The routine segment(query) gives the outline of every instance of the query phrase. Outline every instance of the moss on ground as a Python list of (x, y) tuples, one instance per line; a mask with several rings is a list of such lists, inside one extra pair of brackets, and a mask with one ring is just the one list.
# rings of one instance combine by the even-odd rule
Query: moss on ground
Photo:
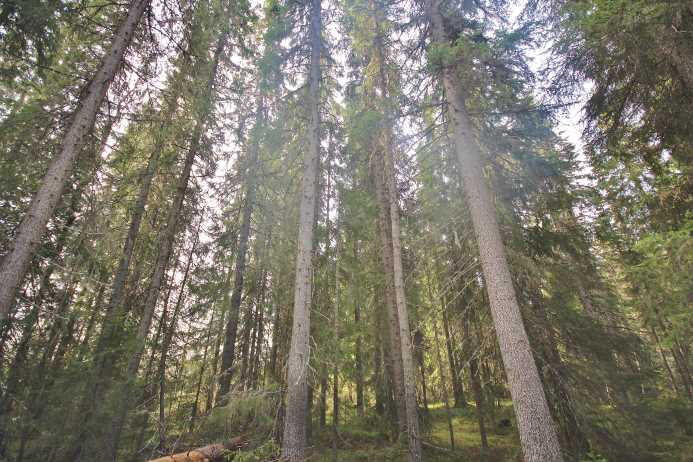
[[(440, 405), (435, 405), (430, 408), (430, 414), (424, 417), (424, 455), (427, 462), (459, 461), (514, 462), (522, 462), (519, 439), (515, 425), (511, 403), (505, 402), (495, 410), (496, 423), (506, 419), (510, 421), (510, 427), (497, 425), (487, 422), (489, 449), (484, 460), (480, 452), (481, 445), (475, 407), (471, 405), (462, 409), (451, 409), (455, 444), (455, 451), (450, 450), (450, 441), (445, 409)], [(392, 462), (406, 461), (406, 441), (392, 443), (387, 424), (374, 418), (352, 419), (340, 427), (338, 444), (336, 450), (332, 449), (333, 438), (331, 428), (314, 430), (314, 445), (309, 462)], [(652, 442), (652, 451), (642, 460), (653, 460), (659, 462), (693, 462), (693, 439), (681, 430), (673, 432), (659, 432)], [(609, 460), (597, 454), (590, 454), (583, 460), (595, 462), (620, 462), (616, 460)]]

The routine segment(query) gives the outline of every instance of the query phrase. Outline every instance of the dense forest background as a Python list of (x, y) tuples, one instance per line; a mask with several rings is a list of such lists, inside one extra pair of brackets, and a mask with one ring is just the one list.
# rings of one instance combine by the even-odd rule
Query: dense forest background
[(608, 461), (693, 461), (693, 207), (693, 2), (683, 0), (0, 0), (0, 461), (142, 461), (179, 453), (177, 461), (363, 460)]

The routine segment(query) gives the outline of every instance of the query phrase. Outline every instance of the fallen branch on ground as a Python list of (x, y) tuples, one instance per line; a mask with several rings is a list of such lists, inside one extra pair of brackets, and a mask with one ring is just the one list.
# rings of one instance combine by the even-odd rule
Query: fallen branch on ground
[(163, 457), (146, 461), (149, 462), (215, 462), (222, 461), (225, 454), (229, 451), (240, 449), (248, 444), (247, 436), (240, 436), (230, 440), (227, 442), (214, 444)]

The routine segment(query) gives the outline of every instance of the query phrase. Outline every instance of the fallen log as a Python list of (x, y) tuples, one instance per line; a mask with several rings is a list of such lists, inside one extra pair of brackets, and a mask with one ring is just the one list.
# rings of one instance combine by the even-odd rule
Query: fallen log
[(229, 451), (244, 448), (248, 443), (246, 436), (240, 436), (223, 443), (213, 444), (179, 453), (147, 461), (148, 462), (218, 462), (223, 460), (223, 456)]

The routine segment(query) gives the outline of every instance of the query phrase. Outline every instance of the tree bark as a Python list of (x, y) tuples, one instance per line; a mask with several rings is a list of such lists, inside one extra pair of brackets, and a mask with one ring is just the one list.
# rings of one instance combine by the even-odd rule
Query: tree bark
[[(401, 251), (400, 232), (400, 222), (398, 200), (398, 193), (395, 180), (392, 132), (392, 118), (390, 112), (387, 108), (389, 91), (385, 74), (385, 61), (379, 21), (376, 19), (376, 30), (374, 49), (379, 64), (378, 81), (382, 96), (386, 106), (383, 126), (381, 135), (382, 139), (382, 179), (387, 200), (389, 215), (388, 225), (392, 241), (392, 275), (394, 283), (395, 304), (397, 309), (398, 325), (400, 341), (399, 349), (401, 353), (404, 396), (410, 462), (417, 462), (422, 460), (422, 456), (416, 395), (415, 369), (413, 355), (413, 346), (406, 303)], [(380, 11), (376, 10), (375, 18), (379, 18)]]
[(250, 232), (252, 213), (255, 200), (260, 135), (264, 122), (264, 111), (262, 97), (259, 97), (256, 120), (252, 136), (249, 152), (246, 179), (246, 194), (236, 256), (233, 290), (229, 308), (229, 317), (225, 329), (224, 342), (216, 405), (220, 406), (226, 404), (230, 387), (232, 368), (234, 360), (236, 339), (245, 274), (247, 249)]
[(308, 106), (310, 110), (309, 149), (305, 150), (299, 223), (298, 244), (295, 275), (294, 306), (291, 341), (288, 362), (286, 412), (285, 416), (282, 449), (282, 458), (290, 462), (297, 462), (305, 459), (307, 443), (306, 424), (306, 415), (308, 407), (308, 367), (310, 359), (310, 306), (312, 293), (313, 243), (317, 189), (317, 173), (319, 169), (321, 132), (320, 127), (320, 88), (321, 72), (320, 65), (322, 49), (321, 32), (322, 27), (321, 12), (321, 0), (310, 0), (310, 32), (311, 46)]
[(223, 443), (219, 443), (206, 446), (159, 458), (150, 460), (147, 462), (221, 462), (225, 460), (225, 456), (231, 451), (241, 449), (247, 445), (249, 440), (244, 436), (240, 436)]
[(335, 238), (335, 278), (334, 282), (335, 286), (335, 298), (333, 316), (333, 330), (334, 340), (333, 363), (333, 382), (332, 405), (333, 409), (332, 424), (332, 438), (333, 460), (337, 461), (338, 430), (340, 415), (339, 409), (340, 405), (339, 396), (339, 364), (341, 351), (340, 350), (340, 325), (339, 321), (340, 311), (340, 273), (339, 268), (342, 245), (340, 233), (340, 222), (341, 218), (337, 193), (337, 188), (335, 184), (335, 207), (337, 215), (337, 222), (334, 230)]
[(191, 248), (181, 282), (180, 288), (169, 326), (165, 333), (161, 348), (161, 354), (158, 367), (159, 389), (159, 420), (158, 424), (159, 436), (159, 449), (165, 448), (166, 439), (165, 408), (166, 374), (167, 358), (176, 329), (179, 314), (183, 303), (184, 293), (195, 251), (199, 241), (199, 234), (202, 220), (198, 225), (193, 244)]
[(133, 0), (126, 17), (115, 36), (108, 52), (102, 61), (99, 69), (90, 82), (84, 92), (61, 144), (57, 155), (53, 160), (18, 229), (12, 250), (5, 256), (0, 265), (0, 323), (4, 323), (12, 308), (17, 289), (23, 280), (31, 259), (45, 233), (47, 224), (54, 213), (59, 202), (66, 182), (70, 176), (85, 136), (93, 129), (97, 113), (105, 97), (111, 83), (122, 62), (125, 51), (129, 46), (137, 26), (145, 9), (150, 4), (149, 0)]
[[(356, 398), (357, 416), (363, 417), (365, 410), (364, 387), (364, 378), (362, 353), (361, 320), (361, 312), (359, 288), (359, 281), (356, 280), (356, 273), (354, 270), (352, 277), (355, 292), (354, 309), (354, 321), (356, 334), (355, 345), (356, 393)], [(353, 249), (354, 261), (359, 261), (358, 241), (355, 240)]]
[[(193, 143), (186, 156), (184, 167), (176, 187), (176, 195), (168, 216), (166, 226), (161, 239), (161, 245), (159, 249), (153, 274), (148, 287), (144, 304), (144, 310), (138, 327), (134, 349), (128, 363), (126, 375), (126, 388), (130, 389), (129, 384), (135, 377), (139, 368), (142, 356), (162, 283), (166, 272), (182, 209), (186, 190), (194, 161), (198, 150), (199, 138), (201, 134), (201, 129), (197, 129), (195, 135), (198, 141)], [(113, 438), (110, 447), (110, 460), (116, 460), (118, 442), (130, 402), (129, 392), (126, 390), (121, 399), (113, 426), (112, 434)]]
[[(142, 318), (138, 327), (134, 349), (127, 366), (126, 379), (126, 388), (130, 386), (139, 368), (151, 322), (158, 299), (160, 290), (170, 258), (179, 223), (185, 197), (194, 162), (198, 154), (203, 134), (212, 110), (211, 100), (220, 59), (226, 44), (228, 34), (223, 34), (217, 43), (204, 95), (200, 95), (204, 108), (197, 121), (191, 137), (191, 142), (185, 157), (182, 171), (176, 185), (174, 200), (169, 211), (162, 237), (153, 274), (147, 289)], [(109, 457), (115, 461), (120, 433), (126, 417), (130, 402), (127, 388), (117, 409), (109, 449)]]
[[(112, 345), (120, 343), (118, 337), (122, 329), (122, 318), (125, 314), (126, 310), (123, 305), (126, 285), (135, 245), (148, 200), (152, 182), (158, 167), (159, 159), (164, 147), (165, 139), (162, 133), (165, 124), (169, 123), (177, 107), (175, 97), (165, 114), (161, 113), (161, 122), (158, 128), (158, 134), (146, 166), (140, 174), (140, 186), (121, 255), (116, 269), (109, 300), (105, 308), (102, 331), (99, 337), (96, 349), (96, 375), (109, 377), (117, 354)], [(97, 391), (96, 395), (101, 394)]]
[[(474, 133), (472, 122), (467, 113), (459, 79), (454, 68), (445, 68), (442, 75), (453, 131), (454, 141), (464, 189), (478, 245), (482, 270), (484, 274), (492, 315), (515, 410), (524, 455), (526, 462), (557, 462), (563, 460), (555, 427), (523, 323), (498, 224), (494, 211), (494, 205), (490, 190), (485, 180), (482, 152)], [(432, 26), (434, 43), (445, 46), (450, 42), (445, 31), (439, 0), (426, 0), (427, 13)]]
[(437, 362), (441, 377), (441, 385), (443, 396), (443, 400), (446, 413), (446, 418), (448, 425), (449, 436), (450, 438), (451, 450), (455, 451), (455, 445), (453, 425), (450, 409), (448, 392), (446, 384), (446, 378), (439, 342), (438, 328), (435, 322), (433, 328)]
[(488, 449), (488, 444), (484, 416), (485, 410), (482, 387), (480, 377), (478, 362), (478, 351), (475, 351), (481, 340), (479, 337), (473, 345), (470, 333), (470, 325), (472, 313), (468, 311), (471, 307), (465, 307), (465, 312), (463, 316), (463, 322), (464, 338), (468, 346), (466, 350), (470, 372), (472, 391), (475, 403), (477, 419), (480, 434), (481, 446), (481, 457), (484, 458)]
[[(388, 379), (394, 401), (398, 429), (400, 433), (406, 432), (406, 404), (404, 398), (404, 392), (399, 322), (394, 292), (392, 242), (389, 221), (389, 209), (384, 185), (378, 175), (374, 174), (375, 189), (378, 206), (378, 228), (381, 244), (380, 249), (385, 283), (384, 292), (385, 305), (387, 317), (387, 334), (388, 347), (385, 352), (384, 357)], [(382, 172), (382, 159), (375, 159), (374, 172)]]
[(456, 362), (455, 359), (447, 309), (447, 304), (443, 298), (443, 307), (442, 311), (443, 327), (447, 355), (453, 389), (454, 408), (462, 408), (467, 407), (466, 397), (465, 399), (464, 389), (461, 377), (461, 371)]
[(212, 312), (212, 316), (209, 323), (205, 339), (205, 343), (200, 369), (196, 386), (195, 399), (191, 410), (189, 432), (193, 432), (196, 419), (198, 415), (201, 390), (207, 363), (207, 359), (209, 348), (209, 344), (214, 323), (214, 312)]

